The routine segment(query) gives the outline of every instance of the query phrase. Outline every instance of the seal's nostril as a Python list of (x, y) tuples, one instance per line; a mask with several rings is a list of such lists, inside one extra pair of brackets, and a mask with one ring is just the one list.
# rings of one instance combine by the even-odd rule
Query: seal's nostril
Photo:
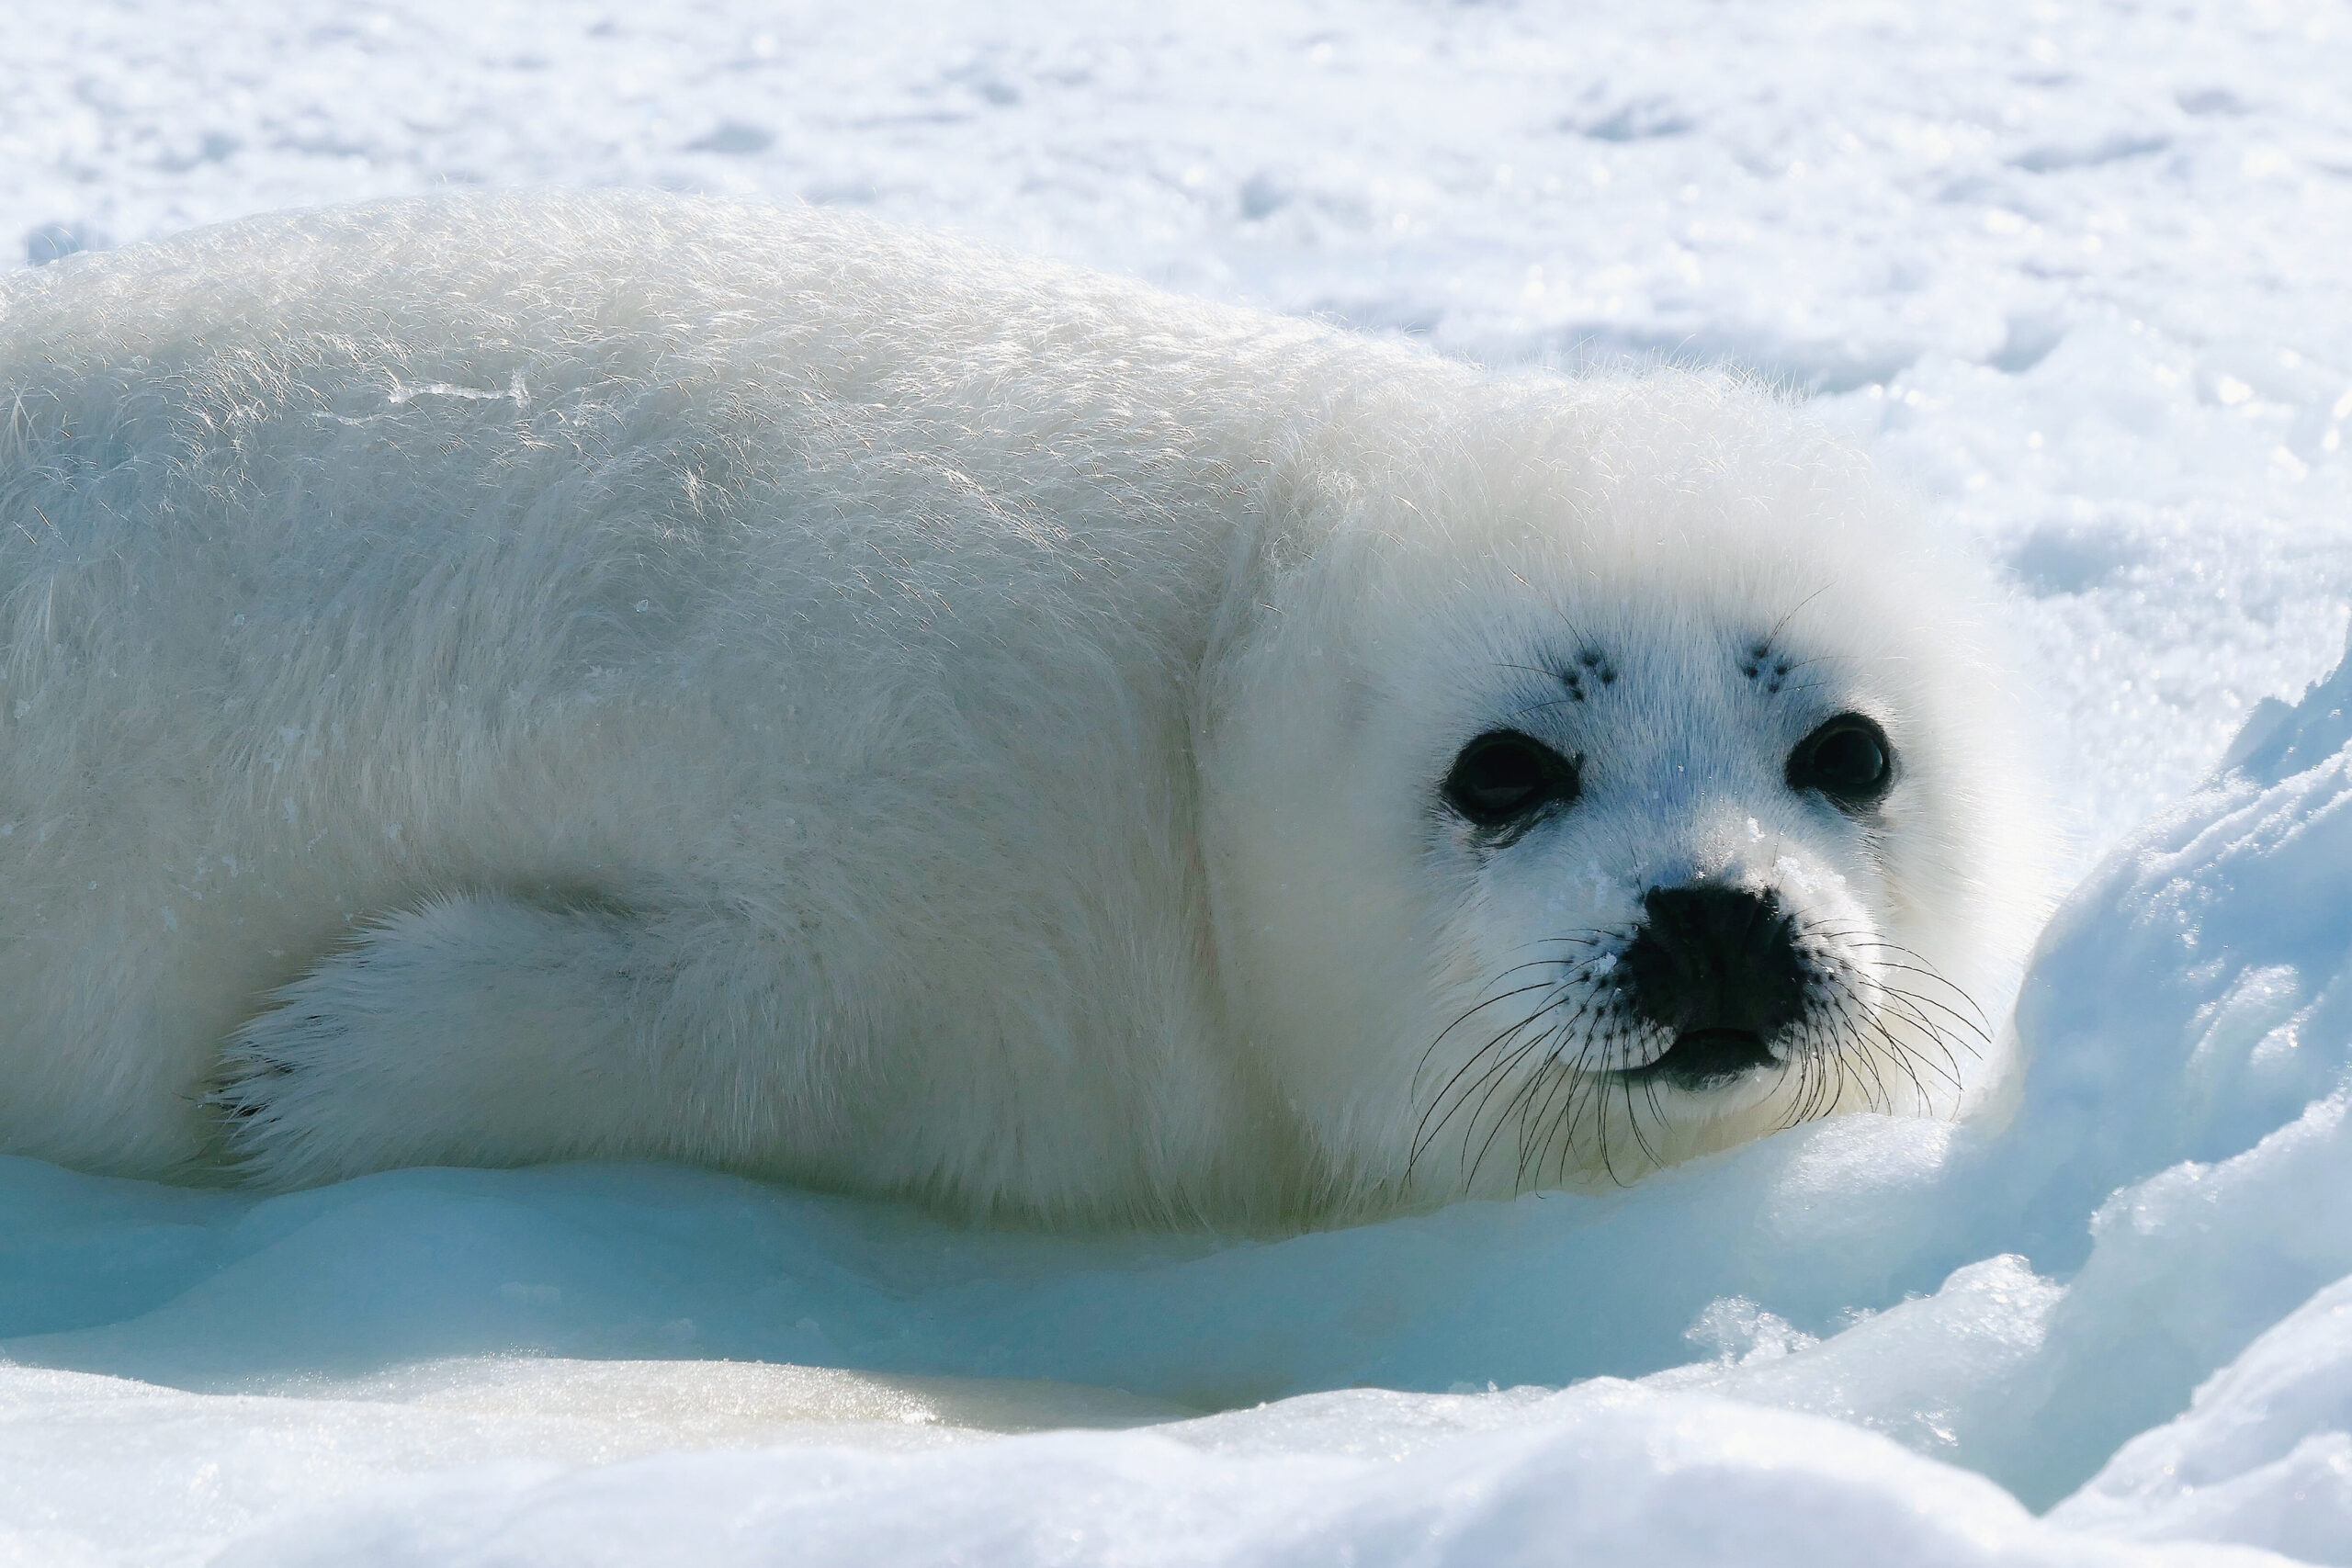
[(1796, 947), (1793, 927), (1774, 896), (1714, 884), (1650, 889), (1644, 898), (1644, 921), (1624, 955), (1634, 1006), (1646, 1019), (1682, 1036), (1736, 1032), (1768, 1042), (1803, 1014), (1808, 970)]

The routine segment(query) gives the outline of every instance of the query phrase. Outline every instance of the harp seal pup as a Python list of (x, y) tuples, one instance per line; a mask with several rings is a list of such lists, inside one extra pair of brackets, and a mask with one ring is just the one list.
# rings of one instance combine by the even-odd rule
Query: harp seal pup
[(401, 1165), (671, 1158), (1052, 1223), (1277, 1222), (1614, 1179), (1833, 1111), (1964, 1112), (2002, 1079), (1998, 1018), (2029, 934), (2035, 810), (1962, 582), (1851, 456), (1773, 399), (1727, 378), (1673, 373), (1589, 381), (1498, 375), (1393, 344), (809, 211), (625, 193), (402, 202), (257, 219), (14, 276), (1, 285), (0, 1147), (99, 1171), (299, 1186)]

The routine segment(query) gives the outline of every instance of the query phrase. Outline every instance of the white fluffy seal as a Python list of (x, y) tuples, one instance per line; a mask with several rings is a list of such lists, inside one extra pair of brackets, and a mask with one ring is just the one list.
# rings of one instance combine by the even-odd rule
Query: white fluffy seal
[(495, 197), (266, 218), (14, 276), (1, 293), (0, 1146), (99, 1170), (310, 1183), (402, 1164), (677, 1157), (989, 1212), (1075, 1221), (1290, 1216), (1613, 1179), (1845, 1107), (1955, 1112), (1999, 1077), (1986, 1025), (2024, 943), (2034, 815), (1955, 580), (1849, 456), (1770, 400), (1721, 378), (1508, 378), (1393, 345), (808, 212), (625, 195)]

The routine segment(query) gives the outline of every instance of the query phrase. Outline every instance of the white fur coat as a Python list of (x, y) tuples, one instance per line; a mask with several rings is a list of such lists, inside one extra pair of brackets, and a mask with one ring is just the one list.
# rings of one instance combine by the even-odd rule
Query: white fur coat
[[(487, 197), (264, 218), (6, 279), (0, 309), (0, 1147), (107, 1171), (315, 1181), (396, 1164), (636, 1156), (706, 1161), (964, 1208), (1085, 1220), (1268, 1214), (1405, 1195), (1450, 1054), (1439, 1032), (1554, 930), (1611, 927), (1661, 874), (1836, 880), (1841, 914), (1905, 944), (1989, 1006), (2019, 945), (2028, 834), (1963, 608), (1856, 463), (1768, 400), (1716, 378), (1582, 383), (1503, 378), (1396, 346), (807, 211), (610, 194)], [(1513, 682), (1593, 647), (1626, 671), (1623, 707), (1587, 752), (1589, 812), (1504, 866), (1450, 824), (1433, 795), (1455, 749), (1523, 700)], [(1907, 758), (1903, 807), (1867, 840), (1770, 794), (1791, 734), (1841, 705), (1875, 714)], [(1767, 632), (1840, 685), (1734, 757), (1724, 736), (1764, 722), (1719, 664)], [(1695, 1102), (1660, 1113), (1658, 1159), (1754, 1134), (1770, 1115)], [(1426, 1193), (1510, 1189), (1456, 1158)], [(1779, 859), (1724, 849), (1764, 814)], [(1604, 741), (1661, 773), (1601, 779)]]

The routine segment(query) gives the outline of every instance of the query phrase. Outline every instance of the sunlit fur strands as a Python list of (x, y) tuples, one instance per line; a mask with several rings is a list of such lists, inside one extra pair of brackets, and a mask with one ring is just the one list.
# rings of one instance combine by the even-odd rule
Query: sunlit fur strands
[[(2035, 821), (1962, 593), (1851, 458), (1770, 399), (1719, 377), (1566, 382), (1494, 376), (1403, 348), (809, 212), (618, 194), (484, 197), (259, 220), (7, 279), (0, 316), (9, 418), (0, 456), (0, 589), (7, 645), (0, 770), (0, 1146), (97, 1169), (301, 1184), (401, 1164), (617, 1156), (691, 1159), (982, 1212), (1073, 1221), (1279, 1220), (1630, 1174), (1791, 1119), (1787, 1083), (1814, 1073), (1800, 1114), (1873, 1102), (1849, 1041), (1843, 1091), (1801, 1063), (1544, 1144), (1541, 1158), (1472, 1159), (1472, 1138), (1549, 1138), (1563, 1063), (1533, 1053), (1504, 1069), (1483, 1110), (1447, 1116), (1442, 1089), (1513, 1021), (1448, 1030), (1546, 943), (1623, 929), (1643, 886), (1679, 874), (1772, 885), (1864, 976), (1846, 1006), (1877, 1010), (1892, 943), (1995, 1012), (2024, 935)], [(1589, 796), (1503, 851), (1474, 843), (1435, 793), (1463, 742), (1514, 712), (1585, 752)], [(1842, 705), (1870, 711), (1904, 759), (1887, 810), (1862, 827), (1764, 787), (1800, 722)], [(2000, 1079), (1998, 1058), (1971, 1035), (1962, 1093), (1879, 1095), (1884, 1108), (1951, 1111)], [(1757, 637), (1804, 660), (1772, 696), (1733, 668)], [(1620, 678), (1563, 706), (1564, 668), (1590, 649)]]

